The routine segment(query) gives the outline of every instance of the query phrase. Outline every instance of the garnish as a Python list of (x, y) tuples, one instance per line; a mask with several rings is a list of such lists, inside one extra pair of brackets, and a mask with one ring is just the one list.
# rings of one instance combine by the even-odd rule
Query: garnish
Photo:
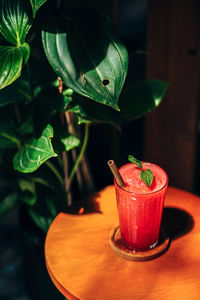
[(148, 169), (144, 171), (142, 167), (142, 162), (131, 155), (129, 155), (128, 158), (129, 161), (137, 165), (141, 170), (140, 177), (145, 184), (147, 184), (148, 187), (150, 187), (153, 181), (153, 177), (154, 178), (152, 173), (150, 169)]

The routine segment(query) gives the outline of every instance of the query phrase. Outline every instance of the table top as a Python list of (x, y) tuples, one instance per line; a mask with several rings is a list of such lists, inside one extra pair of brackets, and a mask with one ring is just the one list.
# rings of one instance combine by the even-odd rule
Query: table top
[(149, 300), (160, 299), (169, 300), (174, 299), (189, 300), (200, 299), (200, 198), (190, 193), (169, 186), (167, 193), (163, 218), (163, 225), (171, 239), (171, 243), (169, 249), (161, 256), (153, 260), (141, 262), (125, 260), (117, 255), (112, 249), (109, 243), (109, 238), (112, 228), (118, 224), (118, 218), (114, 186), (109, 186), (104, 189), (88, 197), (88, 207), (95, 209), (96, 213), (88, 213), (80, 215), (72, 215), (61, 213), (57, 216), (48, 231), (45, 244), (45, 255), (47, 268), (53, 282), (63, 295), (69, 299), (96, 300), (122, 300), (131, 299), (138, 300), (142, 299)]

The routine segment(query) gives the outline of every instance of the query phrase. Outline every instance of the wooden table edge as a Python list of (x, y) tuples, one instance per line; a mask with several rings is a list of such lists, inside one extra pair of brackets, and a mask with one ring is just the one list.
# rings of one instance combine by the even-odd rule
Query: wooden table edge
[(45, 261), (46, 267), (50, 277), (53, 283), (56, 287), (63, 295), (71, 300), (80, 300), (82, 299), (75, 296), (62, 286), (57, 280), (54, 276), (50, 269), (46, 260)]

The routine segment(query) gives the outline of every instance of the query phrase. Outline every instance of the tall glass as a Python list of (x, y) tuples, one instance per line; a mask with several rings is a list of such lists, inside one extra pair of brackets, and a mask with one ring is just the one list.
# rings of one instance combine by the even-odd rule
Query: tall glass
[(140, 171), (138, 167), (131, 163), (123, 166), (119, 169), (119, 171), (127, 185), (121, 189), (114, 180), (118, 210), (121, 237), (127, 248), (137, 251), (145, 251), (153, 248), (157, 245), (159, 238), (160, 228), (166, 192), (168, 184), (168, 177), (164, 170), (155, 164), (143, 163), (143, 170), (150, 168), (154, 176), (154, 180), (151, 187), (147, 187), (145, 183), (142, 182), (139, 175)]

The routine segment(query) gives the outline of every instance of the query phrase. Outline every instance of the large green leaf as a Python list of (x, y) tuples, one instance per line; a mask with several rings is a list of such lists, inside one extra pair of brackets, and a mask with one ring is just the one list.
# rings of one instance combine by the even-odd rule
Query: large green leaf
[(31, 26), (32, 22), (31, 9), (30, 5), (27, 0), (1, 0), (0, 3), (0, 32), (4, 37), (7, 41), (13, 45), (19, 46), (25, 43), (25, 38)]
[(26, 43), (19, 47), (5, 46), (0, 46), (0, 71), (1, 69), (0, 78), (0, 89), (2, 89), (7, 86), (9, 85), (13, 82), (20, 76), (22, 68), (23, 61), (27, 61), (30, 54), (30, 50), (29, 46)]
[(146, 114), (159, 105), (163, 98), (167, 89), (168, 84), (159, 80), (150, 80), (148, 81), (144, 81), (136, 82), (127, 88), (123, 90), (120, 96), (119, 102), (120, 112), (115, 111), (111, 108), (101, 105), (97, 103), (93, 103), (88, 99), (78, 96), (74, 96), (74, 100), (68, 104), (68, 110), (73, 112), (81, 117), (82, 122), (87, 122), (90, 120), (96, 122), (100, 122), (109, 123), (118, 126), (125, 122), (130, 121), (139, 117)]
[(31, 6), (32, 6), (33, 16), (34, 18), (36, 15), (37, 11), (40, 7), (41, 5), (42, 7), (42, 3), (43, 4), (48, 0), (30, 0)]
[(76, 10), (75, 14), (72, 14), (68, 17), (51, 18), (45, 25), (42, 34), (43, 47), (48, 60), (54, 70), (62, 79), (65, 84), (79, 94), (85, 96), (98, 102), (112, 107), (119, 110), (118, 103), (118, 98), (122, 89), (127, 74), (128, 62), (128, 55), (126, 49), (119, 40), (118, 36), (112, 23), (106, 16), (98, 12), (82, 10)]
[(16, 154), (13, 159), (14, 169), (19, 171), (23, 173), (29, 173), (34, 171), (39, 168), (40, 165), (45, 162), (49, 158), (57, 156), (57, 155), (53, 150), (51, 142), (51, 138), (53, 137), (53, 129), (51, 125), (47, 125), (47, 126), (43, 131), (40, 137), (38, 138), (35, 137), (29, 140)]

